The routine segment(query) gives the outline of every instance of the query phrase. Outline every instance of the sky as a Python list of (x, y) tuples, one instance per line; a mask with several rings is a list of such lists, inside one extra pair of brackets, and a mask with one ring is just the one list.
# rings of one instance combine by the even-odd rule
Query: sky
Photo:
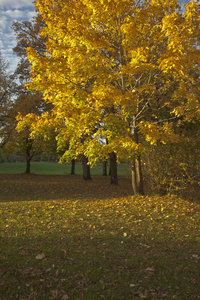
[(8, 70), (7, 68), (8, 73), (13, 73), (16, 68), (18, 60), (17, 56), (13, 53), (12, 49), (16, 46), (16, 40), (14, 36), (14, 32), (10, 29), (14, 21), (30, 21), (35, 14), (35, 8), (33, 4), (33, 0), (0, 0), (0, 50), (4, 61), (8, 62)]

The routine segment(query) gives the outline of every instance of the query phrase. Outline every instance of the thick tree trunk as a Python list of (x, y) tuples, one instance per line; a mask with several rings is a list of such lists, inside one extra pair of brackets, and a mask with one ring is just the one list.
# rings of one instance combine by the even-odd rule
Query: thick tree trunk
[(141, 194), (143, 195), (144, 194), (143, 185), (143, 178), (142, 173), (141, 160), (139, 155), (137, 158), (132, 161), (132, 184), (134, 195)]
[(71, 173), (69, 174), (74, 175), (75, 175), (75, 159), (72, 159), (71, 164)]
[(107, 176), (107, 160), (105, 161), (103, 161), (103, 174), (101, 175), (106, 176)]
[(118, 185), (118, 181), (117, 168), (117, 156), (115, 152), (111, 152), (113, 153), (110, 153), (110, 172), (111, 180), (111, 184)]
[(88, 158), (84, 155), (83, 154), (82, 159), (83, 175), (83, 179), (85, 180), (89, 180), (91, 179), (90, 170), (90, 166), (88, 164)]

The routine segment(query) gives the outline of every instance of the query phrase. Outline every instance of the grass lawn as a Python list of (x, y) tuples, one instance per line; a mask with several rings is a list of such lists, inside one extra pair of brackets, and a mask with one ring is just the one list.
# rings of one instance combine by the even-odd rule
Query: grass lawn
[[(31, 165), (31, 173), (37, 174), (50, 175), (63, 175), (70, 174), (71, 170), (71, 165), (66, 163), (60, 164), (60, 163), (38, 162), (32, 162)], [(26, 168), (26, 163), (24, 162), (25, 163), (19, 162), (21, 163), (0, 163), (0, 174), (15, 174), (24, 173)], [(130, 174), (130, 170), (127, 165), (123, 163), (118, 165), (118, 174), (121, 175), (126, 175)], [(91, 168), (91, 175), (101, 175), (103, 171), (103, 169), (102, 164), (98, 164), (98, 165)], [(78, 176), (82, 174), (82, 163), (78, 162), (75, 167), (75, 172)]]
[(141, 196), (133, 197), (131, 188), (130, 177), (125, 175), (119, 175), (119, 186), (110, 186), (108, 177), (94, 175), (92, 181), (83, 181), (81, 175), (74, 176), (10, 174), (0, 174), (0, 228), (1, 232), (0, 247), (0, 299), (42, 300), (49, 299), (85, 299), (90, 300), (107, 299), (200, 299), (200, 202), (195, 199), (191, 201), (183, 200), (176, 197)]

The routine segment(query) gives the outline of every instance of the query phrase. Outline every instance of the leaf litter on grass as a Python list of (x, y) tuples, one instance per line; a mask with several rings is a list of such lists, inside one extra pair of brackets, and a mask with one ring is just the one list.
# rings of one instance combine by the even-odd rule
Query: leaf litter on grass
[[(199, 259), (200, 255), (199, 246), (199, 204), (185, 201), (175, 197), (141, 196), (119, 195), (119, 197), (113, 197), (112, 190), (106, 189), (107, 195), (99, 192), (93, 200), (88, 190), (88, 196), (74, 198), (70, 195), (61, 200), (25, 201), (5, 202), (0, 204), (1, 212), (0, 224), (2, 232), (1, 245), (1, 276), (2, 280), (0, 298), (5, 299), (62, 299), (63, 297), (72, 299), (113, 299), (173, 299), (198, 299), (200, 292), (198, 283), (199, 279)], [(79, 189), (78, 181), (76, 177), (76, 189)], [(96, 188), (90, 183), (91, 190)], [(43, 184), (40, 180), (40, 190)], [(45, 187), (49, 181), (44, 181)], [(49, 186), (53, 185), (50, 180)]]

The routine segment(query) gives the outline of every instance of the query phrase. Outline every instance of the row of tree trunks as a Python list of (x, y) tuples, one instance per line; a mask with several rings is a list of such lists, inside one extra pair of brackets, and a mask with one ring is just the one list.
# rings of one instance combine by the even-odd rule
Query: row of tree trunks
[[(143, 182), (142, 169), (141, 160), (140, 156), (137, 156), (132, 162), (132, 186), (134, 195), (140, 194), (144, 195)], [(110, 172), (111, 184), (114, 185), (118, 185), (117, 163), (117, 156), (115, 152), (110, 153)], [(83, 179), (85, 180), (89, 180), (91, 179), (90, 170), (90, 166), (88, 165), (88, 161), (87, 157), (83, 155), (82, 159), (83, 173)], [(103, 162), (103, 175), (106, 176), (107, 174), (107, 161)], [(75, 163), (73, 161), (72, 165)]]
[[(141, 160), (139, 156), (137, 158), (132, 161), (132, 183), (133, 191), (134, 195), (140, 194), (144, 194), (143, 185), (142, 169), (141, 164)], [(110, 175), (111, 181), (109, 182), (113, 185), (118, 185), (117, 163), (117, 157), (115, 152), (110, 153)], [(89, 180), (91, 179), (90, 168), (87, 157), (84, 154), (82, 158), (83, 175), (83, 179), (85, 180)], [(25, 173), (30, 173), (31, 159), (29, 148), (27, 148), (26, 155), (26, 169)], [(103, 162), (103, 175), (106, 176), (107, 174), (107, 161)], [(75, 160), (72, 160), (71, 171), (71, 175), (75, 175)]]
[[(111, 184), (116, 185), (118, 184), (117, 164), (117, 156), (115, 152), (112, 152), (110, 155), (110, 170)], [(86, 180), (90, 180), (91, 178), (90, 171), (90, 167), (88, 164), (88, 158), (84, 155), (83, 154), (82, 159), (83, 175), (83, 179)], [(106, 176), (107, 174), (107, 161), (104, 161), (103, 164), (103, 175)]]
[[(141, 164), (141, 160), (139, 156), (137, 158), (132, 161), (132, 184), (134, 195), (139, 194), (144, 194), (143, 187), (142, 169)], [(111, 181), (109, 182), (113, 185), (118, 185), (117, 163), (117, 156), (115, 152), (110, 153), (110, 175)], [(88, 159), (84, 154), (82, 158), (83, 175), (83, 179), (86, 180), (91, 180), (90, 167), (88, 164)], [(31, 157), (30, 152), (28, 147), (27, 146), (26, 157), (26, 169), (25, 173), (30, 173), (30, 169)], [(107, 161), (103, 161), (103, 175), (106, 176), (107, 174)], [(74, 175), (75, 173), (75, 160), (72, 160), (71, 170), (71, 174)]]

